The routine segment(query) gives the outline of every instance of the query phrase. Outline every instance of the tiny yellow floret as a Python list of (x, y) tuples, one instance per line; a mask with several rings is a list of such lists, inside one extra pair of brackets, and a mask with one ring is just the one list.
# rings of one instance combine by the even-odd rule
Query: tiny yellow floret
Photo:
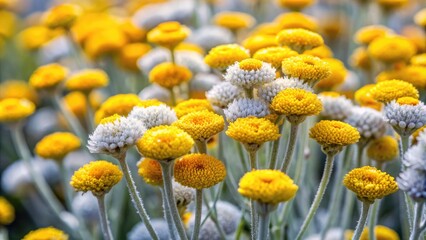
[(26, 235), (24, 236), (22, 240), (68, 240), (69, 236), (62, 231), (53, 227), (47, 227), (45, 228), (40, 228), (36, 230), (31, 231)]
[(1, 196), (0, 197), (0, 226), (8, 225), (9, 224), (13, 222), (15, 218), (15, 210), (12, 204), (5, 198)]
[(370, 90), (376, 86), (373, 84), (367, 84), (362, 87), (355, 92), (354, 97), (355, 100), (360, 106), (367, 107), (380, 111), (382, 107), (383, 104), (375, 100), (372, 96)]
[(224, 118), (219, 115), (207, 110), (201, 110), (203, 111), (198, 111), (186, 114), (173, 124), (173, 125), (178, 127), (182, 129), (188, 133), (194, 140), (201, 141), (205, 141), (209, 139), (220, 132), (224, 129)]
[(155, 186), (162, 186), (163, 184), (162, 172), (160, 163), (156, 160), (148, 158), (142, 158), (137, 164), (139, 177), (140, 175), (146, 183)]
[(239, 118), (235, 121), (231, 122), (226, 133), (228, 136), (242, 143), (252, 145), (250, 144), (255, 144), (260, 145), (266, 142), (276, 140), (280, 136), (278, 126), (266, 119), (262, 118), (250, 117), (245, 118)]
[(192, 74), (190, 70), (186, 67), (167, 62), (156, 65), (150, 72), (149, 75), (149, 81), (157, 84), (165, 88), (172, 88), (182, 83), (187, 82), (192, 78)]
[(36, 69), (30, 77), (29, 82), (32, 87), (38, 90), (43, 89), (51, 89), (55, 87), (62, 81), (65, 79), (68, 73), (68, 69), (58, 64), (54, 63), (42, 66)]
[(407, 82), (400, 80), (387, 80), (389, 81), (384, 81), (377, 83), (374, 87), (370, 89), (370, 94), (375, 100), (380, 102), (387, 103), (393, 100), (397, 100), (398, 98), (405, 97), (410, 97), (418, 99), (419, 97), (419, 93), (417, 89), (411, 84)]
[(354, 37), (356, 42), (367, 45), (377, 38), (387, 36), (393, 33), (392, 29), (389, 29), (388, 27), (380, 25), (372, 25), (364, 27), (361, 28), (356, 32)]
[(5, 98), (7, 99), (0, 100), (0, 122), (15, 122), (25, 118), (29, 116), (34, 113), (35, 109), (35, 107), (34, 103), (26, 99), (22, 98), (21, 99), (15, 98)]
[(403, 97), (399, 98), (395, 101), (400, 105), (410, 105), (414, 106), (419, 104), (420, 100), (416, 98), (410, 97)]

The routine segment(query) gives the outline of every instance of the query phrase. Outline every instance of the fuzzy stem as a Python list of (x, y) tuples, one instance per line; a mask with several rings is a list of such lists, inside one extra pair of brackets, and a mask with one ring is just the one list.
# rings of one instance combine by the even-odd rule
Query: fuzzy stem
[(175, 230), (172, 216), (170, 210), (170, 208), (166, 207), (166, 204), (168, 204), (166, 199), (166, 195), (163, 187), (161, 187), (162, 201), (163, 202), (164, 216), (166, 220), (167, 223), (170, 236), (171, 239), (176, 239), (175, 232)]
[(257, 166), (257, 150), (250, 150), (252, 151), (247, 151), (249, 152), (250, 166), (251, 170), (252, 170), (259, 168)]
[(207, 142), (204, 140), (196, 140), (195, 142), (197, 147), (198, 153), (205, 154), (207, 154)]
[(99, 213), (101, 225), (102, 230), (104, 237), (105, 240), (113, 240), (113, 237), (109, 224), (107, 213), (105, 205), (105, 198), (104, 200), (105, 195), (101, 195), (103, 196), (97, 196), (98, 203), (99, 209)]
[(423, 213), (424, 203), (422, 202), (416, 202), (415, 204), (414, 217), (412, 225), (412, 231), (410, 235), (410, 240), (418, 240), (422, 231), (421, 230), (421, 220)]
[(371, 205), (370, 203), (363, 201), (362, 204), (361, 210), (361, 214), (357, 225), (355, 229), (354, 234), (352, 240), (359, 240), (364, 229), (365, 224), (367, 220), (369, 209)]
[(8, 232), (7, 228), (6, 228), (2, 226), (0, 226), (0, 240), (7, 240), (9, 239)]
[[(278, 139), (273, 142), (272, 150), (271, 155), (269, 167), (269, 169), (275, 169), (277, 160), (278, 152), (281, 141), (281, 137), (278, 138)], [(283, 128), (281, 126), (280, 131), (280, 135), (281, 133)]]
[(59, 93), (55, 92), (53, 97), (54, 99), (54, 104), (59, 111), (63, 114), (67, 122), (74, 133), (84, 142), (86, 142), (87, 138), (87, 134), (74, 114), (73, 115), (65, 105), (63, 101), (60, 97)]
[(68, 177), (68, 172), (63, 162), (59, 163), (60, 167), (60, 171), (62, 176), (63, 189), (65, 197), (65, 202), (68, 209), (72, 209), (72, 204), (71, 206), (72, 198), (72, 193), (69, 182), (70, 179), (66, 178)]
[(87, 93), (86, 95), (85, 93), (86, 101), (86, 113), (85, 117), (87, 124), (87, 128), (90, 132), (94, 130), (95, 129), (94, 120), (94, 114), (92, 106), (90, 102), (89, 93)]
[(378, 214), (380, 207), (381, 200), (379, 199), (375, 201), (371, 212), (369, 223), (369, 240), (376, 240), (375, 227), (377, 223), (378, 218)]
[(256, 240), (258, 235), (257, 230), (258, 223), (256, 207), (255, 206), (255, 201), (251, 199), (250, 202), (250, 210), (251, 228), (251, 240)]
[(270, 218), (270, 214), (271, 213), (268, 212), (260, 214), (259, 219), (259, 234), (258, 238), (259, 240), (263, 240), (268, 239), (269, 228)]
[(290, 131), (290, 135), (287, 147), (287, 151), (281, 167), (281, 171), (285, 173), (286, 173), (290, 164), (293, 154), (296, 144), (299, 124), (291, 123)]
[(203, 192), (202, 194), (202, 189), (197, 189), (196, 192), (196, 200), (195, 205), (196, 203), (195, 210), (195, 214), (194, 227), (191, 239), (194, 240), (198, 240), (199, 236), (201, 222), (202, 206), (202, 198)]

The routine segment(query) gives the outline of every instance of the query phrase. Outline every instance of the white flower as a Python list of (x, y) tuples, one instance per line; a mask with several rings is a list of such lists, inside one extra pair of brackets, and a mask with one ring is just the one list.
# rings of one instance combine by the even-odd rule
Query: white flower
[(426, 147), (425, 143), (421, 142), (418, 143), (418, 144), (411, 147), (406, 151), (403, 157), (403, 161), (402, 162), (406, 168), (409, 168), (417, 170), (426, 171)]
[(406, 192), (414, 201), (422, 201), (426, 200), (426, 172), (424, 171), (420, 171), (410, 168), (408, 168), (401, 173), (397, 179), (398, 187), (402, 190)]
[(226, 118), (229, 122), (233, 122), (239, 118), (243, 118), (251, 116), (257, 117), (259, 118), (264, 117), (270, 114), (270, 112), (269, 108), (267, 104), (260, 100), (247, 98), (243, 98), (239, 99), (236, 99), (230, 104), (228, 106), (224, 111)]
[(99, 220), (99, 214), (97, 198), (93, 196), (91, 192), (88, 192), (84, 194), (77, 194), (72, 201), (72, 208), (74, 212), (75, 210), (76, 215), (91, 223), (97, 223)]
[(60, 60), (60, 59), (65, 57), (71, 53), (72, 51), (71, 43), (66, 36), (62, 35), (62, 36), (57, 37), (47, 43), (40, 48), (39, 53), (41, 64), (46, 64), (54, 62)]
[(378, 138), (384, 135), (386, 128), (386, 122), (384, 121), (381, 113), (377, 111), (370, 108), (364, 107), (353, 107), (351, 112), (345, 121), (357, 129), (364, 140), (369, 140)]
[(172, 184), (173, 186), (173, 193), (177, 207), (183, 207), (188, 205), (194, 200), (195, 194), (195, 190), (192, 188), (191, 188), (184, 186), (177, 182), (173, 180)]
[[(136, 224), (127, 235), (127, 239), (130, 240), (151, 240), (152, 238), (149, 233), (144, 223), (140, 222), (140, 223)], [(168, 240), (170, 239), (168, 226), (166, 222), (162, 219), (152, 219), (151, 222), (153, 227), (156, 232), (159, 239), (160, 240)]]
[(143, 73), (148, 74), (155, 66), (159, 64), (167, 61), (171, 58), (170, 55), (170, 51), (164, 48), (158, 47), (153, 49), (146, 54), (142, 57), (138, 59), (137, 64), (139, 68)]
[(228, 67), (224, 76), (225, 80), (230, 82), (235, 85), (248, 89), (255, 87), (258, 87), (266, 83), (270, 82), (274, 80), (276, 75), (275, 72), (275, 68), (272, 67), (271, 64), (263, 62), (259, 69), (248, 69), (248, 70), (240, 68), (240, 63), (237, 62), (232, 65)]
[(207, 72), (211, 69), (210, 68), (204, 61), (204, 56), (199, 53), (194, 51), (184, 50), (177, 50), (175, 53), (176, 59), (176, 63), (179, 65), (185, 66), (190, 69), (191, 73)]
[(141, 100), (156, 99), (163, 102), (168, 102), (170, 99), (170, 91), (156, 84), (152, 84), (144, 88), (139, 92), (138, 96)]
[[(220, 234), (215, 224), (211, 219), (209, 216), (205, 221), (203, 225), (201, 226), (199, 234), (199, 240), (218, 240), (222, 239)], [(191, 233), (192, 233), (194, 226), (195, 214), (193, 214), (189, 222), (189, 228)], [(203, 215), (202, 215), (201, 219), (203, 219), (207, 216)]]
[(192, 42), (200, 46), (206, 50), (207, 51), (219, 45), (230, 44), (234, 42), (234, 38), (232, 32), (227, 29), (221, 27), (215, 26), (206, 26), (197, 30), (192, 33), (188, 40), (190, 42)]
[(241, 212), (237, 207), (230, 203), (225, 201), (220, 201), (216, 202), (216, 208), (218, 221), (224, 231), (227, 235), (232, 234), (236, 231), (239, 221), (241, 217)]
[(203, 92), (207, 91), (211, 89), (216, 85), (220, 84), (222, 82), (220, 77), (215, 74), (207, 73), (197, 73), (193, 78), (190, 82), (189, 81), (191, 91), (203, 91)]
[(421, 101), (416, 105), (399, 105), (395, 100), (388, 104), (384, 108), (384, 115), (385, 121), (389, 123), (393, 127), (396, 132), (402, 136), (408, 136), (418, 129), (426, 124), (426, 107)]
[(297, 78), (293, 78), (285, 77), (283, 78), (279, 78), (269, 83), (263, 85), (257, 89), (257, 96), (261, 99), (271, 104), (272, 101), (275, 96), (281, 91), (288, 88), (298, 88), (303, 89), (310, 92), (313, 92), (313, 89), (307, 84)]
[(347, 118), (347, 117), (351, 112), (353, 105), (351, 101), (345, 97), (344, 96), (340, 96), (336, 97), (324, 95), (319, 94), (318, 96), (321, 101), (323, 105), (323, 109), (320, 115), (327, 118), (335, 120), (343, 120)]
[(170, 125), (174, 122), (177, 121), (177, 117), (175, 111), (166, 105), (164, 105), (145, 107), (147, 108), (141, 107), (134, 107), (132, 111), (129, 113), (128, 118), (133, 118), (139, 121), (148, 129), (158, 126), (163, 125)]
[(213, 88), (207, 92), (206, 93), (206, 98), (210, 101), (212, 105), (222, 108), (224, 108), (235, 99), (240, 98), (244, 96), (244, 91), (240, 88), (236, 86), (235, 86), (228, 82), (223, 82), (219, 84), (214, 86), (213, 87)]

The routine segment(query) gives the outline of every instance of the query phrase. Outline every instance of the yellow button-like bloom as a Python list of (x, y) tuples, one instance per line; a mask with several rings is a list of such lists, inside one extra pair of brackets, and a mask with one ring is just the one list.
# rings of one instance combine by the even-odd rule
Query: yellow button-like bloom
[(185, 186), (192, 188), (198, 189), (209, 188), (224, 180), (226, 176), (226, 169), (224, 164), (219, 160), (209, 155), (203, 154), (188, 154), (179, 159), (175, 162), (174, 169), (174, 177), (177, 182)]
[(347, 173), (343, 179), (343, 183), (347, 188), (355, 193), (359, 199), (363, 201), (374, 202), (375, 199), (380, 199), (397, 191), (398, 187), (396, 182), (394, 178), (388, 174), (370, 166), (365, 166), (360, 168), (356, 168)]
[(14, 33), (16, 29), (17, 21), (17, 17), (12, 12), (0, 10), (0, 19), (2, 19), (2, 23), (0, 26), (0, 36), (4, 37), (2, 38), (7, 38), (11, 37)]
[(148, 108), (146, 107), (155, 106), (159, 106), (164, 104), (166, 104), (156, 99), (146, 99), (144, 100), (139, 100), (139, 103), (136, 105), (139, 107)]
[(277, 38), (278, 43), (283, 46), (287, 46), (296, 51), (302, 54), (306, 50), (312, 49), (313, 48), (318, 47), (324, 44), (324, 40), (319, 34), (305, 29), (298, 28), (296, 29), (285, 29), (278, 33)]
[(419, 98), (419, 94), (417, 89), (411, 84), (407, 82), (400, 80), (387, 80), (389, 81), (378, 82), (374, 87), (370, 89), (371, 96), (376, 100), (380, 102), (387, 103), (393, 100), (403, 97), (408, 97)]
[(370, 92), (371, 89), (375, 87), (375, 84), (367, 84), (359, 89), (355, 92), (354, 97), (355, 100), (360, 106), (372, 108), (379, 111), (381, 110), (383, 104), (375, 100), (372, 96)]
[(387, 80), (398, 79), (408, 82), (414, 85), (416, 88), (421, 89), (425, 87), (426, 87), (426, 67), (422, 66), (409, 66), (399, 69), (381, 72), (376, 78), (376, 82), (379, 82)]
[(174, 110), (176, 113), (176, 117), (180, 118), (190, 113), (205, 110), (212, 111), (213, 113), (213, 108), (211, 104), (208, 100), (204, 99), (190, 99), (185, 101), (181, 102), (175, 106)]
[(200, 46), (194, 43), (184, 42), (183, 42), (176, 46), (175, 50), (178, 51), (189, 51), (198, 53), (202, 55), (205, 55), (205, 53), (204, 49)]
[(173, 125), (178, 127), (182, 129), (188, 133), (194, 140), (204, 141), (209, 139), (220, 132), (224, 129), (224, 119), (223, 117), (212, 112), (207, 110), (198, 111), (186, 114), (173, 124)]
[(278, 0), (278, 4), (282, 7), (287, 8), (294, 11), (299, 11), (302, 9), (311, 5), (316, 1), (312, 0)]
[(184, 155), (188, 153), (191, 149), (194, 144), (194, 140), (192, 139), (190, 135), (183, 130), (175, 126), (168, 126), (164, 125), (162, 126), (155, 127), (146, 131), (142, 137), (138, 140), (136, 144), (139, 151), (144, 157), (146, 157), (158, 160), (163, 160), (167, 161), (175, 159)]
[(303, 54), (311, 55), (322, 59), (327, 58), (331, 58), (333, 57), (333, 53), (331, 49), (327, 46), (325, 44), (318, 47), (308, 50), (306, 50)]
[(71, 178), (70, 185), (77, 191), (87, 192), (88, 191), (92, 192), (92, 194), (99, 197), (104, 195), (110, 191), (114, 185), (116, 185), (122, 178), (123, 174), (119, 167), (116, 165), (104, 160), (97, 160), (86, 164), (75, 172)]
[(414, 56), (410, 59), (410, 63), (413, 65), (426, 67), (426, 53), (422, 53), (424, 54), (419, 54)]
[(187, 38), (191, 31), (187, 27), (182, 25), (178, 22), (165, 22), (160, 24), (149, 32), (148, 31), (147, 39), (149, 42), (171, 49), (178, 45), (180, 43)]
[(15, 80), (10, 80), (4, 82), (0, 84), (0, 100), (8, 98), (24, 98), (36, 104), (38, 101), (38, 97), (36, 91), (29, 86), (29, 84), (23, 81)]
[(42, 66), (36, 69), (31, 76), (29, 80), (30, 85), (34, 88), (39, 90), (42, 89), (51, 89), (55, 87), (62, 81), (65, 79), (68, 73), (68, 69), (58, 64), (55, 63)]
[(119, 28), (120, 24), (118, 18), (104, 12), (100, 13), (93, 13), (85, 14), (78, 18), (72, 26), (71, 30), (73, 37), (79, 44), (83, 44), (87, 39), (91, 35), (109, 28)]
[(162, 186), (163, 184), (162, 172), (160, 163), (156, 160), (148, 158), (142, 158), (137, 164), (138, 169), (138, 173), (143, 179), (146, 183), (151, 185), (158, 186)]
[[(398, 36), (386, 36), (377, 38), (370, 43), (368, 47), (368, 51), (371, 56), (372, 57), (382, 62), (388, 63), (392, 63), (402, 61), (408, 61), (416, 52), (416, 47), (411, 41), (404, 37)], [(392, 51), (389, 50), (392, 49)]]
[(5, 198), (1, 196), (0, 197), (0, 225), (7, 225), (13, 222), (15, 218), (15, 210), (12, 204), (10, 204), (8, 200)]
[(355, 49), (350, 58), (350, 64), (354, 67), (364, 70), (370, 70), (371, 68), (371, 60), (368, 54), (368, 52), (366, 48), (364, 47), (360, 47), (356, 49)]
[(387, 36), (393, 34), (393, 33), (392, 29), (385, 27), (387, 26), (377, 25), (371, 25), (369, 26), (363, 27), (361, 28), (356, 32), (354, 37), (356, 42), (367, 45), (377, 38)]
[(289, 29), (300, 28), (312, 31), (316, 31), (318, 28), (318, 24), (316, 20), (310, 16), (304, 14), (299, 12), (290, 12), (288, 13), (284, 13), (278, 16), (274, 21), (275, 22), (282, 28), (280, 29)]
[(370, 143), (367, 149), (367, 153), (368, 157), (376, 161), (381, 162), (385, 162), (390, 161), (397, 157), (399, 154), (398, 143), (396, 139), (394, 137), (390, 136), (386, 136), (376, 139)]
[(63, 100), (65, 104), (72, 113), (76, 116), (82, 119), (85, 115), (87, 110), (87, 105), (88, 103), (85, 96), (82, 92), (77, 91), (73, 91), (64, 96)]
[(322, 120), (314, 125), (310, 130), (309, 135), (311, 138), (315, 139), (318, 143), (324, 147), (331, 146), (329, 147), (338, 146), (344, 146), (356, 143), (359, 139), (360, 135), (357, 129), (346, 123), (339, 121), (326, 120)]
[(403, 97), (399, 98), (395, 101), (400, 105), (409, 105), (414, 106), (419, 104), (420, 100), (416, 98), (410, 97)]
[(251, 33), (251, 34), (256, 35), (269, 35), (274, 36), (283, 29), (277, 24), (279, 23), (271, 22), (266, 22), (268, 23), (263, 23), (256, 26), (255, 28)]
[(127, 37), (124, 32), (117, 28), (111, 28), (103, 29), (99, 31), (93, 33), (88, 36), (84, 44), (85, 48), (84, 47), (85, 51), (90, 58), (96, 59), (104, 55), (115, 54), (120, 51), (120, 49), (126, 45), (128, 41)]
[(251, 15), (241, 12), (220, 12), (215, 15), (213, 20), (216, 25), (232, 30), (236, 30), (248, 28), (252, 27), (255, 24), (256, 20)]
[(245, 39), (242, 43), (243, 47), (247, 49), (252, 53), (254, 53), (261, 49), (269, 47), (274, 47), (278, 46), (275, 36), (271, 35), (254, 35)]
[(63, 159), (67, 154), (80, 148), (81, 144), (80, 139), (72, 133), (64, 132), (57, 132), (52, 134), (51, 134), (44, 137), (36, 144), (35, 149), (36, 154), (43, 158), (48, 159), (53, 159), (58, 161)]
[(137, 60), (146, 54), (151, 50), (151, 46), (149, 44), (143, 43), (132, 43), (124, 46), (120, 51), (119, 57), (118, 58), (118, 62), (120, 66), (127, 70), (134, 71), (139, 71), (139, 69), (137, 65)]
[(332, 88), (337, 86), (345, 81), (348, 72), (344, 65), (344, 63), (337, 59), (333, 58), (324, 58), (322, 60), (328, 63), (330, 67), (331, 73), (329, 76), (325, 78), (320, 80), (316, 85), (317, 88), (324, 89), (332, 89)]
[(192, 74), (190, 70), (186, 67), (167, 62), (159, 64), (154, 67), (149, 74), (149, 81), (157, 84), (165, 88), (172, 88), (183, 83), (188, 81), (192, 78)]
[(97, 88), (101, 88), (107, 86), (109, 81), (108, 76), (103, 70), (97, 69), (85, 69), (87, 70), (82, 70), (73, 74), (73, 75), (69, 77), (65, 84), (65, 85), (69, 90), (74, 91), (90, 92), (92, 90)]
[(40, 228), (36, 230), (34, 230), (25, 235), (22, 240), (53, 240), (51, 239), (58, 240), (68, 240), (69, 236), (62, 231), (58, 229), (51, 227), (48, 227), (44, 228)]
[(282, 69), (283, 73), (291, 77), (295, 77), (300, 79), (312, 86), (318, 81), (322, 79), (327, 78), (331, 73), (331, 68), (327, 62), (323, 61), (319, 58), (308, 55), (303, 54), (301, 55), (287, 58), (283, 60), (282, 65)]
[[(400, 240), (398, 233), (391, 229), (385, 226), (379, 225), (378, 224), (375, 228), (375, 236), (377, 240)], [(370, 240), (369, 237), (369, 228), (365, 227), (360, 237), (360, 240)], [(353, 237), (354, 232), (351, 230), (346, 230), (345, 233), (345, 240), (351, 240)]]
[(250, 144), (255, 144), (260, 145), (266, 142), (276, 140), (280, 136), (278, 126), (266, 119), (262, 118), (250, 117), (245, 118), (239, 118), (235, 121), (231, 122), (226, 133), (228, 136), (242, 143), (252, 145)]
[(247, 173), (240, 179), (238, 191), (240, 194), (248, 198), (262, 203), (271, 204), (276, 204), (287, 201), (293, 198), (298, 190), (298, 186), (294, 184), (292, 179), (281, 171), (275, 170), (264, 169), (262, 170), (253, 170)]
[(133, 23), (131, 19), (126, 19), (126, 20), (122, 22), (119, 26), (119, 29), (125, 33), (130, 42), (135, 42), (133, 43), (140, 42), (141, 42), (145, 40), (147, 33), (148, 32), (144, 29), (138, 27)]
[(45, 25), (46, 25), (51, 28), (63, 27), (64, 28), (69, 28), (74, 22), (81, 14), (82, 10), (78, 5), (65, 3), (66, 4), (61, 4), (53, 7), (46, 12), (43, 20)]
[(43, 26), (34, 26), (27, 28), (21, 32), (19, 38), (23, 48), (30, 50), (34, 50), (38, 49), (48, 42), (52, 39), (54, 35), (52, 31), (48, 28)]
[(35, 109), (35, 104), (30, 101), (26, 99), (11, 98), (7, 98), (0, 101), (0, 122), (15, 122), (25, 118), (29, 116), (34, 113)]
[(416, 15), (414, 17), (414, 22), (418, 25), (424, 28), (426, 28), (426, 8), (423, 8), (423, 9), (416, 13)]
[(257, 59), (264, 62), (269, 63), (276, 69), (280, 69), (282, 64), (282, 61), (286, 58), (296, 56), (299, 54), (295, 51), (294, 51), (287, 47), (267, 47), (269, 48), (264, 48), (257, 51), (253, 56), (254, 59)]
[(205, 63), (209, 65), (210, 67), (215, 68), (221, 70), (225, 69), (236, 62), (239, 62), (250, 57), (248, 50), (239, 45), (235, 44), (227, 44), (225, 45), (220, 45), (213, 48), (208, 53), (205, 57)]
[(133, 94), (118, 94), (108, 98), (100, 107), (98, 111), (95, 114), (95, 122), (98, 123), (104, 118), (107, 117), (117, 114), (123, 116), (127, 116), (135, 106), (138, 106), (141, 102), (137, 95)]

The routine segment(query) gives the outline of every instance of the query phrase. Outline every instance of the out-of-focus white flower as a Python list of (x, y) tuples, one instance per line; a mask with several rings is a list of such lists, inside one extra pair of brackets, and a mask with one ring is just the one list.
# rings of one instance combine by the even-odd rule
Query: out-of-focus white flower
[(138, 59), (137, 64), (139, 68), (143, 73), (147, 74), (157, 65), (163, 62), (165, 62), (172, 58), (170, 56), (170, 51), (164, 48), (158, 47), (154, 49), (153, 49), (146, 54), (142, 57)]
[(225, 201), (220, 201), (216, 202), (216, 208), (218, 221), (224, 231), (227, 235), (233, 234), (236, 230), (240, 219), (241, 217), (241, 211), (237, 207), (230, 203)]
[[(409, 168), (408, 168), (403, 171), (402, 172), (397, 179), (398, 185), (399, 188), (404, 191), (415, 201), (422, 201), (426, 200), (426, 172), (424, 171), (419, 171), (415, 169)], [(426, 164), (426, 161), (424, 161), (423, 164)]]
[(417, 170), (422, 171), (426, 171), (426, 144), (423, 142), (419, 142), (418, 144), (411, 147), (405, 152), (402, 163), (403, 163), (406, 168), (414, 169)]
[(370, 108), (364, 107), (353, 107), (351, 112), (345, 121), (354, 127), (358, 130), (362, 138), (367, 141), (373, 139), (379, 138), (379, 137), (383, 136), (386, 130), (386, 122), (384, 121), (381, 113), (377, 111)]
[(232, 32), (227, 29), (221, 27), (215, 26), (205, 26), (193, 32), (191, 36), (189, 37), (188, 41), (196, 44), (200, 46), (207, 51), (219, 45), (229, 44), (234, 42), (234, 38)]
[(263, 85), (257, 89), (257, 96), (261, 99), (269, 103), (270, 104), (275, 96), (281, 91), (288, 88), (298, 88), (303, 89), (307, 91), (313, 92), (313, 89), (307, 84), (300, 80), (296, 78), (282, 77), (284, 78), (279, 78), (269, 83)]
[(347, 71), (347, 74), (344, 82), (336, 87), (336, 91), (343, 92), (349, 91), (350, 92), (354, 92), (360, 88), (361, 87), (360, 80), (356, 73), (355, 73), (351, 71)]
[(229, 122), (233, 122), (239, 118), (243, 118), (251, 116), (261, 118), (266, 116), (270, 114), (269, 106), (264, 102), (260, 100), (256, 99), (244, 98), (239, 98), (241, 99), (236, 99), (230, 104), (228, 106), (224, 111), (226, 118)]
[[(140, 222), (141, 223), (136, 224), (132, 229), (127, 235), (127, 239), (130, 240), (151, 240), (152, 238), (149, 233), (144, 223)], [(153, 219), (151, 222), (153, 227), (156, 232), (159, 239), (162, 240), (168, 240), (170, 239), (168, 227), (167, 223), (162, 219)]]
[(396, 132), (402, 136), (409, 136), (415, 131), (426, 124), (426, 106), (421, 102), (415, 105), (401, 105), (394, 100), (388, 104), (384, 108), (384, 115), (385, 121), (389, 123), (393, 127)]
[[(326, 240), (341, 240), (341, 239), (343, 235), (344, 234), (342, 229), (337, 228), (333, 228), (329, 230), (328, 230), (325, 237)], [(305, 239), (307, 240), (321, 240), (321, 236), (320, 234), (316, 234), (311, 236), (310, 236)]]
[(205, 92), (209, 90), (214, 86), (221, 83), (222, 82), (220, 76), (219, 78), (216, 74), (206, 73), (197, 73), (193, 78), (190, 82), (189, 81), (191, 91), (201, 91)]
[(204, 62), (204, 56), (197, 52), (185, 50), (179, 50), (175, 52), (176, 58), (176, 63), (179, 65), (185, 66), (190, 69), (193, 74), (203, 72), (208, 72), (210, 69), (208, 65)]
[[(276, 74), (275, 73), (275, 69), (268, 63), (262, 62), (260, 67), (250, 64), (244, 64), (248, 61), (250, 61), (253, 59), (248, 59), (238, 62), (228, 67), (224, 76), (225, 80), (230, 82), (234, 85), (249, 89), (254, 87), (258, 87), (266, 83), (271, 82), (275, 79)], [(258, 59), (254, 61), (259, 61)]]
[(163, 105), (146, 107), (134, 107), (132, 111), (129, 113), (128, 118), (133, 118), (139, 121), (148, 129), (158, 126), (163, 125), (170, 125), (174, 122), (177, 121), (177, 117), (175, 111), (166, 105)]
[(191, 188), (184, 186), (173, 180), (172, 185), (173, 183), (173, 191), (176, 204), (179, 207), (184, 207), (190, 204), (194, 199), (195, 194), (195, 190)]
[(207, 92), (206, 93), (206, 97), (210, 102), (211, 104), (220, 108), (225, 108), (229, 104), (235, 99), (242, 98), (244, 95), (244, 91), (240, 88), (236, 86), (235, 86), (229, 82), (223, 82), (219, 84), (214, 86), (213, 87), (213, 88)]
[(92, 223), (97, 223), (99, 220), (99, 216), (98, 203), (96, 197), (93, 196), (91, 192), (88, 192), (84, 194), (77, 194), (74, 198), (72, 202), (72, 208), (77, 215), (86, 221)]
[(327, 95), (323, 95), (319, 94), (318, 96), (321, 101), (323, 105), (323, 109), (320, 115), (327, 118), (335, 120), (344, 120), (350, 113), (353, 106), (352, 102), (344, 96), (338, 96), (336, 97)]
[[(199, 234), (199, 240), (218, 240), (222, 239), (220, 234), (215, 224), (211, 219), (210, 217), (208, 218), (207, 218), (203, 225), (201, 227)], [(191, 233), (194, 227), (194, 217), (191, 217), (190, 221), (189, 222), (189, 228)], [(206, 217), (203, 214), (201, 218), (203, 219)]]
[(151, 84), (139, 92), (138, 97), (142, 100), (152, 99), (156, 99), (163, 102), (168, 102), (170, 99), (170, 92), (166, 89), (156, 84)]
[(71, 45), (69, 41), (65, 35), (56, 38), (50, 41), (41, 48), (40, 48), (39, 52), (40, 60), (42, 65), (45, 64), (51, 63), (59, 60), (60, 59), (69, 55), (71, 51)]

